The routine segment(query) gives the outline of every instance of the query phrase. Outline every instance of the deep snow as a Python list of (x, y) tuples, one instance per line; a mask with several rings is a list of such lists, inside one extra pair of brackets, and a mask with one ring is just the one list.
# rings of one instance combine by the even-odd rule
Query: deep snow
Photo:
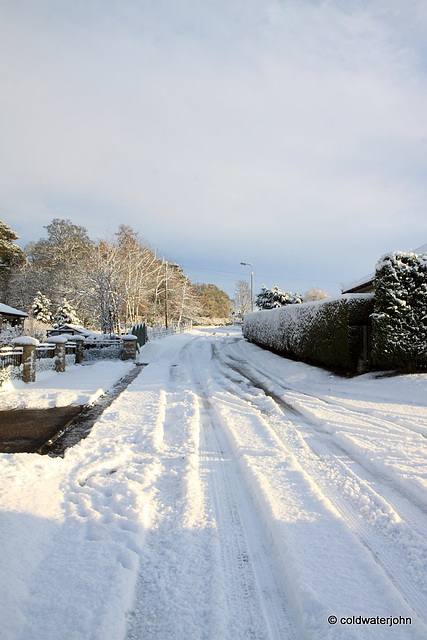
[[(243, 340), (239, 329), (198, 330), (145, 345), (139, 359), (149, 364), (103, 414), (87, 438), (66, 452), (64, 459), (30, 454), (0, 454), (0, 620), (0, 636), (8, 640), (176, 639), (307, 638), (427, 638), (427, 523), (426, 492), (427, 374), (380, 378), (373, 374), (347, 379), (275, 355)], [(43, 372), (34, 384), (12, 383), (0, 392), (1, 407), (41, 407), (93, 401), (134, 365), (120, 362), (71, 367), (64, 373)], [(411, 618), (412, 625), (381, 623), (378, 617)], [(361, 625), (358, 616), (368, 616), (378, 624)], [(337, 625), (327, 622), (330, 615), (338, 616)]]

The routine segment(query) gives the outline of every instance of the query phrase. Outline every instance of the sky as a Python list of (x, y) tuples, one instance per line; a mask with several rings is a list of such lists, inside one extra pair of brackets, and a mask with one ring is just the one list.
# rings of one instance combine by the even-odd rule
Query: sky
[(427, 242), (427, 0), (138, 0), (0, 0), (0, 66), (2, 93), (0, 104), (0, 218), (18, 232), (20, 246), (46, 236), (45, 226), (58, 217), (85, 227), (92, 239), (113, 234), (122, 223), (131, 226), (158, 254), (178, 263), (194, 282), (215, 283), (232, 297), (237, 280), (248, 280), (252, 263), (256, 293), (263, 284), (301, 293), (315, 286), (337, 296), (345, 285), (373, 271), (376, 261), (387, 251), (414, 249)]

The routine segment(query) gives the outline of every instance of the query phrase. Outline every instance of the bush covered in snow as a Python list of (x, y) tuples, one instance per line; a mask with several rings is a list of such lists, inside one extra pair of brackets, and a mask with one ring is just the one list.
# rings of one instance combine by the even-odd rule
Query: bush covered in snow
[(383, 257), (376, 265), (375, 286), (375, 312), (372, 317), (373, 333), (373, 351), (374, 361), (382, 366), (414, 369), (423, 364), (427, 364), (427, 254), (419, 255), (413, 253), (393, 252)]
[(248, 340), (288, 356), (339, 371), (356, 372), (363, 363), (366, 346), (366, 328), (369, 323), (369, 317), (373, 310), (373, 294), (354, 294), (324, 301), (290, 305), (275, 309), (247, 314), (244, 319), (243, 334)]
[(23, 326), (18, 326), (12, 327), (8, 322), (4, 321), (0, 326), (0, 346), (8, 346), (14, 338), (21, 336), (23, 333)]
[(276, 308), (291, 304), (297, 304), (302, 303), (303, 300), (301, 295), (297, 293), (285, 292), (281, 291), (277, 285), (271, 289), (269, 289), (264, 285), (261, 291), (256, 298), (256, 306), (260, 309), (264, 310)]

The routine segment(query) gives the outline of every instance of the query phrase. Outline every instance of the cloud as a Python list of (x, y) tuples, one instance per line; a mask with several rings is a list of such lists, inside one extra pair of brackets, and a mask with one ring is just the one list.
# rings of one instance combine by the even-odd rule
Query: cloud
[[(28, 215), (35, 217), (33, 239), (40, 235), (40, 219), (46, 224), (54, 217), (69, 217), (102, 236), (105, 224), (114, 229), (124, 221), (167, 252), (213, 260), (219, 248), (230, 254), (239, 246), (262, 263), (269, 264), (273, 240), (285, 246), (297, 269), (302, 269), (301, 248), (329, 265), (348, 261), (348, 241), (366, 250), (372, 261), (383, 245), (427, 231), (424, 212), (427, 190), (424, 177), (427, 157), (425, 38), (427, 19), (425, 2), (388, 0), (333, 1), (267, 0), (123, 2), (94, 0), (82, 2), (12, 2), (3, 7), (4, 94), (0, 184), (5, 221), (28, 227)], [(275, 268), (279, 270), (281, 257), (278, 251)], [(356, 257), (347, 269), (356, 269)]]

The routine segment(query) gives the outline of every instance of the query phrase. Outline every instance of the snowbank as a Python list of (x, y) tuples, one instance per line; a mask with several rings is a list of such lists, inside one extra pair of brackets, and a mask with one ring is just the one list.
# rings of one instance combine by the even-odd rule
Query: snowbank
[(0, 403), (1, 409), (45, 408), (73, 405), (85, 405), (93, 402), (110, 388), (134, 365), (130, 362), (116, 361), (101, 361), (88, 365), (69, 365), (65, 372), (57, 373), (53, 370), (43, 371), (38, 373), (36, 382), (26, 383), (20, 380), (10, 380), (0, 387)]

